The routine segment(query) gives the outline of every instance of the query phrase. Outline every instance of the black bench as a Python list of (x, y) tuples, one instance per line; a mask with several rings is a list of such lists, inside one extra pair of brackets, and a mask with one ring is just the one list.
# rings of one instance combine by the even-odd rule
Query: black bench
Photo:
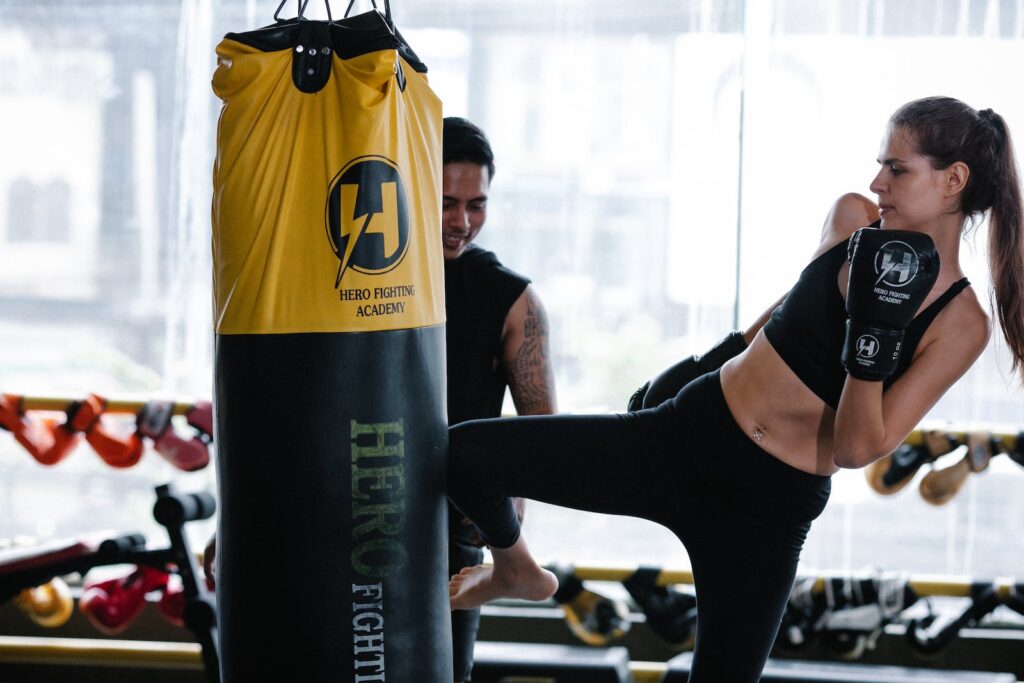
[(480, 641), (475, 645), (473, 675), (474, 683), (484, 683), (506, 677), (540, 677), (552, 679), (558, 683), (632, 683), (633, 679), (629, 667), (629, 655), (626, 647), (597, 648), (576, 646)]
[[(772, 659), (767, 662), (761, 679), (762, 683), (1016, 683), (1017, 679), (1013, 674), (974, 671), (942, 670), (859, 664), (851, 664)], [(685, 683), (691, 668), (692, 653), (684, 653), (669, 661), (663, 683)]]

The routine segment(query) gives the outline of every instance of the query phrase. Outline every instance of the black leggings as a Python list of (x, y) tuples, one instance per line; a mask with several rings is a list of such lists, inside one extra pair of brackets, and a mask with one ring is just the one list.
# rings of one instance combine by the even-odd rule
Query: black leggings
[(519, 537), (519, 524), (508, 496), (521, 497), (593, 512), (641, 517), (666, 526), (682, 541), (690, 558), (698, 604), (697, 636), (690, 683), (757, 681), (773, 644), (795, 576), (800, 552), (811, 522), (822, 512), (830, 492), (830, 479), (794, 469), (759, 448), (732, 419), (722, 392), (717, 370), (686, 385), (675, 398), (656, 408), (618, 415), (521, 417), (466, 422), (450, 428), (449, 497), (465, 515), (474, 521), (488, 543), (497, 548), (510, 547)]

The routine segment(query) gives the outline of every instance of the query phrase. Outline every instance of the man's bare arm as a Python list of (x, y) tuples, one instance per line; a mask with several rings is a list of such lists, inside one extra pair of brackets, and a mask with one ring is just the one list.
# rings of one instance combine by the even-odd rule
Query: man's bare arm
[(501, 364), (506, 376), (514, 404), (519, 415), (535, 415), (552, 414), (557, 411), (557, 406), (549, 341), (549, 327), (546, 313), (540, 299), (531, 287), (527, 288), (514, 304), (507, 315), (503, 332)]

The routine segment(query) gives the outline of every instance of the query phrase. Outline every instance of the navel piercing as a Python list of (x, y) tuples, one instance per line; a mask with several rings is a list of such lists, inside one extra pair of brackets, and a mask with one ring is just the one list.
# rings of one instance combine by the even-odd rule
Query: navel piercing
[(753, 436), (756, 440), (761, 441), (765, 433), (763, 429), (756, 425), (753, 432)]

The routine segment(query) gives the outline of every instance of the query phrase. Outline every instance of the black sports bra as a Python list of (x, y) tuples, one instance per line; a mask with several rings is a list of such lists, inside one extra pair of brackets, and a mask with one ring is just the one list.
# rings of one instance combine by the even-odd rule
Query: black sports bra
[[(846, 305), (838, 286), (838, 271), (847, 257), (847, 240), (836, 245), (810, 263), (801, 273), (798, 281), (764, 327), (765, 336), (787, 365), (806, 386), (833, 409), (837, 408), (846, 377), (840, 358), (845, 338)], [(909, 367), (923, 334), (940, 311), (958, 294), (970, 284), (966, 277), (952, 285), (934, 302), (916, 316), (906, 331), (896, 372), (883, 382), (887, 390)]]

